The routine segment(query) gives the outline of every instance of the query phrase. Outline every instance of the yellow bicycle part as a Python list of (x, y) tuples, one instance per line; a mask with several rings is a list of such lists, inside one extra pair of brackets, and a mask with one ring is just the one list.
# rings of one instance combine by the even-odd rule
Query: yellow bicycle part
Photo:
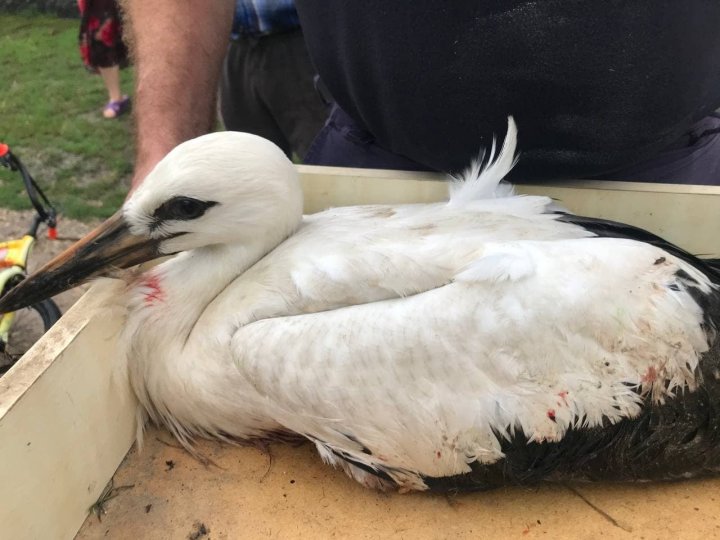
[[(0, 242), (0, 291), (4, 291), (9, 281), (16, 276), (23, 276), (26, 265), (30, 252), (35, 241), (34, 237), (30, 235), (26, 235), (21, 239), (12, 240), (4, 242)], [(15, 312), (12, 312), (0, 315), (0, 341), (4, 344), (8, 343), (10, 328), (11, 330), (15, 317)]]
[[(11, 312), (0, 315), (0, 341), (3, 345), (8, 343), (10, 329), (11, 329), (15, 318), (16, 312)], [(19, 266), (15, 265), (0, 270), (0, 290), (4, 290), (9, 280), (16, 276), (23, 276), (24, 272)]]
[(9, 340), (9, 334), (14, 322), (16, 316), (16, 312), (10, 312), (0, 316), (0, 340), (3, 344), (7, 344)]
[[(0, 268), (5, 268), (14, 266), (18, 266), (24, 270), (32, 247), (35, 241), (34, 237), (26, 234), (23, 238), (0, 243)], [(4, 286), (5, 282), (3, 281), (0, 286)]]

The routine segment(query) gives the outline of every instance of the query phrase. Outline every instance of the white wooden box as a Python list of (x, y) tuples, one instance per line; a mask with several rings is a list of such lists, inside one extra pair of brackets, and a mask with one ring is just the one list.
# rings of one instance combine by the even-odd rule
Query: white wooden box
[[(449, 499), (427, 494), (385, 495), (367, 491), (321, 464), (309, 448), (273, 446), (273, 463), (256, 449), (203, 443), (200, 449), (216, 464), (205, 467), (174, 446), (168, 434), (152, 429), (144, 452), (132, 451), (118, 473), (115, 484), (135, 484), (109, 502), (102, 522), (89, 517), (79, 536), (85, 538), (175, 538), (342, 537), (375, 538), (545, 537), (690, 538), (720, 537), (720, 481), (714, 479), (672, 484), (635, 485), (543, 486), (533, 490), (513, 488)], [(135, 431), (135, 401), (130, 389), (111, 378), (119, 320), (91, 317), (92, 288), (0, 382), (0, 538), (62, 539), (74, 537), (88, 516), (88, 511), (133, 446)], [(617, 220), (646, 228), (694, 253), (720, 257), (720, 187), (582, 181), (548, 185), (519, 186), (520, 192), (550, 195), (575, 213)], [(300, 166), (308, 214), (330, 206), (370, 203), (437, 201), (446, 198), (446, 185), (435, 174)]]

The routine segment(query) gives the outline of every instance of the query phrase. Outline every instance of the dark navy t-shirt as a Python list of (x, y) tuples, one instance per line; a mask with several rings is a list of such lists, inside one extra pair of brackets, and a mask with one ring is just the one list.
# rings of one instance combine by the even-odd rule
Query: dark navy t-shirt
[(513, 114), (519, 127), (519, 148), (523, 156), (514, 174), (526, 178), (589, 176), (607, 173), (650, 157), (677, 141), (693, 123), (720, 107), (720, 1), (716, 0), (433, 0), (297, 0), (296, 4), (313, 61), (323, 81), (339, 105), (374, 136), (381, 146), (433, 169), (451, 171), (462, 169), (494, 135), (504, 136), (507, 115)]

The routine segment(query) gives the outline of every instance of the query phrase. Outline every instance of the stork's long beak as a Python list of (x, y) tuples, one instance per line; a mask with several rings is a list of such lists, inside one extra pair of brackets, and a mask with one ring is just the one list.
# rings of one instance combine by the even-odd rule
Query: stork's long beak
[(123, 218), (122, 211), (119, 211), (83, 238), (53, 259), (12, 289), (0, 299), (0, 313), (7, 313), (33, 304), (76, 286), (94, 277), (102, 276), (114, 269), (130, 267), (161, 256), (158, 250), (159, 240), (136, 236), (130, 233), (128, 226)]

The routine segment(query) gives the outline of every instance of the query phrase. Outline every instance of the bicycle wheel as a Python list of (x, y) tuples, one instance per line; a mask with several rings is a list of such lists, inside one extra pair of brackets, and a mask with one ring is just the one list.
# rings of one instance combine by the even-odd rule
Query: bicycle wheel
[(62, 314), (56, 303), (51, 299), (46, 299), (34, 305), (30, 306), (30, 308), (36, 311), (41, 317), (45, 331), (49, 330), (60, 318)]
[(16, 318), (10, 334), (9, 341), (0, 352), (0, 375), (11, 368), (19, 359), (61, 316), (61, 312), (56, 303), (51, 299), (46, 299), (25, 309), (16, 312)]

